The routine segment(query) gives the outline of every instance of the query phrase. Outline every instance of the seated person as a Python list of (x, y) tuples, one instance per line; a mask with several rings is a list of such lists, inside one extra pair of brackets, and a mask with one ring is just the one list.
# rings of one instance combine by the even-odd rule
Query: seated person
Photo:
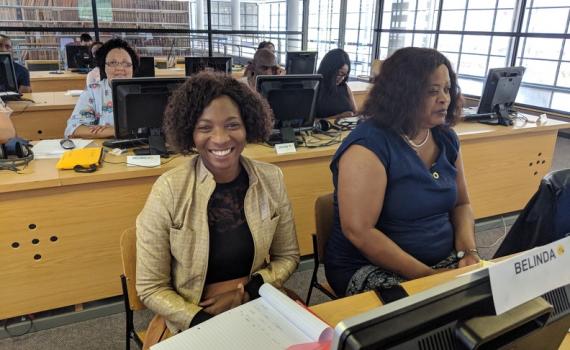
[(267, 49), (261, 49), (256, 51), (252, 62), (249, 63), (244, 72), (244, 77), (242, 81), (247, 82), (251, 89), (256, 90), (256, 77), (259, 75), (280, 75), (284, 74), (284, 70), (282, 73), (279, 69), (279, 67), (277, 64), (275, 55), (271, 51)]
[[(28, 69), (16, 62), (13, 61), (19, 93), (31, 93), (32, 91), (30, 81), (30, 74)], [(10, 37), (0, 34), (0, 52), (7, 52), (12, 53), (12, 43)]]
[(327, 279), (338, 295), (350, 295), (380, 287), (390, 287), (403, 281), (433, 274), (452, 268), (474, 264), (479, 261), (474, 236), (474, 221), (465, 180), (458, 137), (451, 127), (458, 119), (461, 109), (457, 78), (448, 59), (434, 49), (408, 47), (397, 51), (386, 60), (364, 106), (366, 120), (350, 133), (336, 152), (331, 163), (334, 188), (334, 224), (325, 253), (325, 270)]
[(137, 219), (137, 292), (143, 303), (155, 313), (164, 317), (170, 330), (176, 333), (257, 297), (260, 286), (268, 282), (279, 289), (295, 270), (299, 261), (299, 252), (291, 206), (287, 196), (282, 172), (277, 166), (249, 159), (241, 154), (247, 142), (259, 142), (268, 138), (272, 126), (271, 113), (265, 101), (244, 84), (222, 73), (201, 72), (192, 76), (174, 92), (165, 113), (163, 125), (168, 143), (182, 154), (198, 151), (182, 165), (164, 174), (156, 181), (144, 207)]
[(316, 117), (321, 118), (343, 118), (353, 116), (356, 111), (356, 104), (352, 92), (347, 83), (349, 77), (351, 64), (348, 54), (341, 49), (333, 49), (324, 56), (316, 73), (323, 75), (323, 80), (319, 92), (316, 109)]
[(90, 34), (86, 33), (82, 33), (80, 36), (79, 44), (82, 46), (92, 46), (93, 42), (92, 36)]
[(258, 46), (257, 50), (263, 49), (267, 49), (273, 53), (274, 55), (275, 53), (275, 48), (274, 44), (270, 41), (262, 41)]
[(84, 138), (88, 139), (101, 138), (110, 138), (114, 136), (114, 125), (112, 95), (110, 83), (114, 78), (132, 78), (134, 70), (138, 68), (139, 61), (135, 51), (131, 48), (127, 42), (119, 38), (114, 38), (103, 44), (97, 53), (96, 62), (102, 79), (98, 82), (87, 85), (85, 90), (81, 94), (69, 120), (64, 133), (66, 137)]
[(10, 118), (12, 111), (9, 107), (5, 106), (0, 98), (0, 144), (6, 143), (7, 141), (15, 136), (15, 130)]
[[(96, 66), (87, 74), (86, 81), (86, 85), (96, 83), (100, 81), (100, 73), (99, 68)], [(104, 44), (99, 41), (94, 41), (90, 48), (92, 58), (96, 65), (96, 53), (99, 48)]]

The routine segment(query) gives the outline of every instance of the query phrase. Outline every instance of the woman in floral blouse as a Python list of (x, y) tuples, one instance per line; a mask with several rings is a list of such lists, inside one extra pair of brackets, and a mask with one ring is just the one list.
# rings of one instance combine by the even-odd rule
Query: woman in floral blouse
[(92, 139), (97, 138), (109, 138), (114, 136), (114, 128), (112, 94), (110, 85), (112, 80), (116, 78), (132, 78), (134, 72), (138, 67), (139, 61), (137, 55), (127, 42), (119, 38), (108, 40), (98, 51), (97, 60), (97, 66), (100, 72), (101, 80), (95, 83), (89, 84), (80, 96), (72, 114), (67, 123), (65, 133), (65, 137), (71, 137)]

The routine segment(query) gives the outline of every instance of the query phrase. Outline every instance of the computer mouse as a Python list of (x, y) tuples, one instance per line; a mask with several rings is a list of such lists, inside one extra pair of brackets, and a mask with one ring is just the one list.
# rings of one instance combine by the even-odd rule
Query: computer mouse
[(63, 149), (67, 149), (67, 150), (76, 148), (74, 142), (70, 139), (65, 138), (67, 139), (62, 139), (60, 140), (60, 144)]

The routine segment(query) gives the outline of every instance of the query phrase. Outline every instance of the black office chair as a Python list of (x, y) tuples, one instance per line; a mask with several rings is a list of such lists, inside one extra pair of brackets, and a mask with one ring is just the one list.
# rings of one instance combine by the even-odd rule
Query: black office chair
[(562, 238), (570, 234), (570, 169), (563, 169), (565, 170), (554, 171), (548, 174), (542, 179), (538, 190), (533, 196), (523, 210), (513, 225), (499, 248), (493, 258), (496, 258), (527, 250), (535, 247), (547, 244)]

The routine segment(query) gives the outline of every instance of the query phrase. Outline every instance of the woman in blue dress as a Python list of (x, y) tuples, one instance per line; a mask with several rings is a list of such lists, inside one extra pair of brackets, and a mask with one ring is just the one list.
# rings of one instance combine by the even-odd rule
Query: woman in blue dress
[(447, 269), (477, 263), (479, 259), (474, 238), (474, 221), (465, 180), (458, 137), (451, 127), (455, 124), (461, 109), (461, 99), (456, 76), (448, 59), (436, 50), (410, 47), (398, 50), (386, 60), (364, 106), (363, 113), (368, 117), (343, 142), (333, 158), (331, 165), (335, 190), (334, 203), (335, 213), (333, 231), (327, 245), (325, 265), (327, 279), (338, 295), (349, 295), (381, 287), (388, 288), (403, 281), (437, 273)]

